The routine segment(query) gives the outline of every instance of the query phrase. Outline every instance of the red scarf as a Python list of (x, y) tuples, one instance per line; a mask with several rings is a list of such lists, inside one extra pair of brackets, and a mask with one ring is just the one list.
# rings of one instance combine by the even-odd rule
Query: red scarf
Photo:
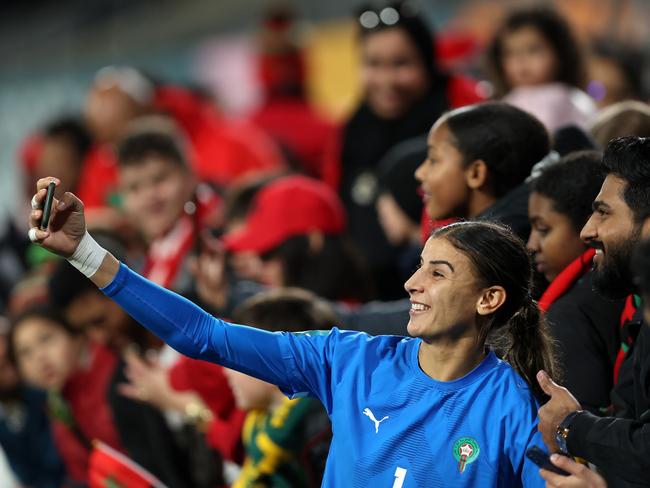
[[(595, 250), (591, 248), (584, 253), (566, 267), (552, 282), (544, 293), (539, 301), (539, 308), (546, 312), (554, 302), (570, 289), (579, 278), (589, 271)], [(616, 358), (613, 371), (613, 380), (615, 385), (617, 382), (620, 368), (627, 355), (631, 345), (634, 341), (634, 337), (627, 331), (626, 325), (632, 318), (636, 312), (637, 306), (633, 294), (627, 297), (623, 311), (621, 315), (619, 324), (621, 331), (621, 345)]]
[(595, 249), (589, 248), (581, 255), (573, 261), (564, 269), (563, 269), (547, 288), (538, 302), (540, 309), (546, 312), (554, 302), (567, 292), (575, 283), (581, 277), (588, 272), (591, 267), (592, 260), (595, 253)]

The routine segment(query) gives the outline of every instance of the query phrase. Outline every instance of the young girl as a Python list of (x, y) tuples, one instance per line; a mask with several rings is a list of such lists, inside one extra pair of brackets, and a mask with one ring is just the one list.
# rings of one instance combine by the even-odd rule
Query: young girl
[(585, 86), (585, 73), (579, 48), (568, 23), (553, 10), (545, 7), (533, 7), (511, 13), (497, 32), (488, 53), (488, 67), (493, 83), (496, 97), (530, 112), (541, 120), (550, 132), (564, 125), (574, 124), (584, 127), (596, 110), (593, 100), (582, 91)]
[(49, 392), (48, 402), (56, 445), (64, 461), (69, 475), (74, 480), (82, 483), (86, 478), (87, 461), (91, 440), (96, 438), (120, 450), (122, 446), (108, 401), (106, 390), (117, 364), (117, 357), (110, 351), (102, 346), (89, 347), (81, 334), (70, 326), (56, 311), (47, 309), (31, 309), (14, 319), (10, 333), (11, 350), (22, 376), (27, 383)]
[[(505, 228), (495, 224), (476, 222), (453, 224), (435, 232), (423, 249), (421, 266), (405, 284), (412, 303), (408, 331), (412, 338), (376, 336), (334, 329), (327, 333), (273, 333), (217, 320), (183, 298), (157, 286), (129, 270), (94, 242), (85, 229), (82, 202), (69, 192), (55, 204), (50, 230), (38, 230), (47, 184), (56, 178), (40, 179), (30, 219), (30, 238), (50, 250), (66, 257), (134, 317), (186, 355), (216, 362), (276, 385), (288, 396), (312, 395), (320, 400), (331, 418), (334, 435), (323, 482), (323, 486), (391, 486), (395, 487), (436, 486), (543, 486), (537, 467), (524, 456), (528, 446), (543, 445), (537, 427), (535, 374), (541, 369), (554, 371), (549, 341), (539, 310), (530, 293), (531, 265), (524, 244)], [(487, 343), (494, 341), (513, 366), (499, 359)]]
[(450, 111), (438, 119), (430, 131), (427, 141), (428, 150), (426, 158), (416, 171), (415, 176), (420, 182), (424, 195), (425, 209), (430, 219), (489, 219), (508, 225), (523, 239), (527, 239), (530, 228), (527, 215), (528, 187), (524, 183), (534, 165), (544, 159), (549, 152), (549, 137), (544, 127), (537, 119), (521, 110), (501, 102), (488, 102)]
[(533, 254), (537, 271), (543, 274), (550, 283), (540, 300), (540, 307), (546, 311), (551, 332), (558, 343), (559, 355), (564, 371), (564, 383), (580, 402), (583, 408), (596, 413), (610, 405), (610, 392), (614, 383), (614, 368), (620, 345), (619, 321), (623, 307), (623, 300), (608, 300), (592, 290), (592, 259), (596, 250), (587, 247), (580, 237), (580, 232), (592, 212), (591, 203), (598, 194), (605, 177), (601, 154), (595, 151), (575, 153), (548, 167), (532, 182), (529, 203), (531, 230), (528, 247)]

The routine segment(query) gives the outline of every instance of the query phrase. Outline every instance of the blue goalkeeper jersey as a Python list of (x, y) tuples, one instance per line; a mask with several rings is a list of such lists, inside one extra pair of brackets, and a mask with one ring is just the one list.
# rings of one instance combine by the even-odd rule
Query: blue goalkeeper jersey
[(277, 385), (290, 397), (309, 395), (316, 397), (323, 403), (332, 421), (333, 437), (323, 483), (327, 487), (413, 488), (418, 487), (543, 487), (544, 483), (535, 465), (525, 457), (525, 450), (533, 444), (545, 449), (537, 427), (537, 405), (529, 388), (512, 367), (491, 352), (475, 369), (463, 377), (449, 382), (436, 381), (422, 372), (418, 362), (419, 339), (390, 336), (370, 336), (364, 333), (341, 331), (335, 328), (328, 332), (274, 333), (222, 321), (211, 316), (192, 303), (148, 281), (121, 265), (117, 277), (103, 290), (137, 320), (180, 352), (191, 357), (212, 361)]

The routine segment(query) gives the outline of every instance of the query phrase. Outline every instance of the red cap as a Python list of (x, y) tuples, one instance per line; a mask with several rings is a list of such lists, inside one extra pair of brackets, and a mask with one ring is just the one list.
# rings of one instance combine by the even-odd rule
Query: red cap
[(231, 252), (252, 251), (261, 254), (274, 249), (291, 237), (306, 234), (312, 231), (318, 231), (325, 234), (341, 234), (345, 227), (345, 212), (337, 195), (326, 184), (304, 176), (287, 176), (274, 181), (260, 191), (247, 218), (243, 228), (224, 236), (223, 245)]

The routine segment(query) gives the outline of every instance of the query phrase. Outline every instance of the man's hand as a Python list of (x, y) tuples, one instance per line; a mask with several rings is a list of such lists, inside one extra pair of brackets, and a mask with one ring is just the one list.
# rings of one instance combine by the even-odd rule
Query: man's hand
[(550, 400), (539, 409), (539, 421), (538, 428), (542, 435), (544, 441), (551, 452), (557, 452), (558, 448), (555, 441), (555, 434), (558, 426), (566, 417), (570, 413), (581, 409), (580, 404), (567, 389), (556, 384), (551, 379), (545, 371), (539, 371), (537, 375), (538, 382), (543, 391), (551, 397)]
[(540, 470), (540, 474), (546, 482), (546, 488), (560, 488), (564, 487), (575, 488), (607, 488), (605, 480), (599, 475), (585, 466), (576, 462), (568, 457), (555, 454), (550, 457), (552, 463), (570, 474), (570, 476), (563, 476), (544, 469)]
[(119, 392), (123, 395), (135, 400), (146, 402), (162, 410), (166, 410), (172, 408), (173, 398), (176, 392), (172, 388), (169, 382), (167, 371), (156, 361), (147, 361), (139, 357), (133, 350), (127, 350), (124, 357), (126, 363), (125, 374), (129, 382), (118, 386)]
[(76, 196), (69, 192), (65, 193), (60, 200), (54, 197), (48, 229), (40, 230), (40, 222), (43, 215), (43, 207), (49, 183), (53, 182), (58, 186), (61, 182), (56, 178), (48, 177), (38, 180), (36, 193), (32, 199), (32, 210), (29, 217), (30, 239), (34, 242), (54, 253), (64, 257), (70, 257), (74, 252), (86, 231), (83, 204)]

